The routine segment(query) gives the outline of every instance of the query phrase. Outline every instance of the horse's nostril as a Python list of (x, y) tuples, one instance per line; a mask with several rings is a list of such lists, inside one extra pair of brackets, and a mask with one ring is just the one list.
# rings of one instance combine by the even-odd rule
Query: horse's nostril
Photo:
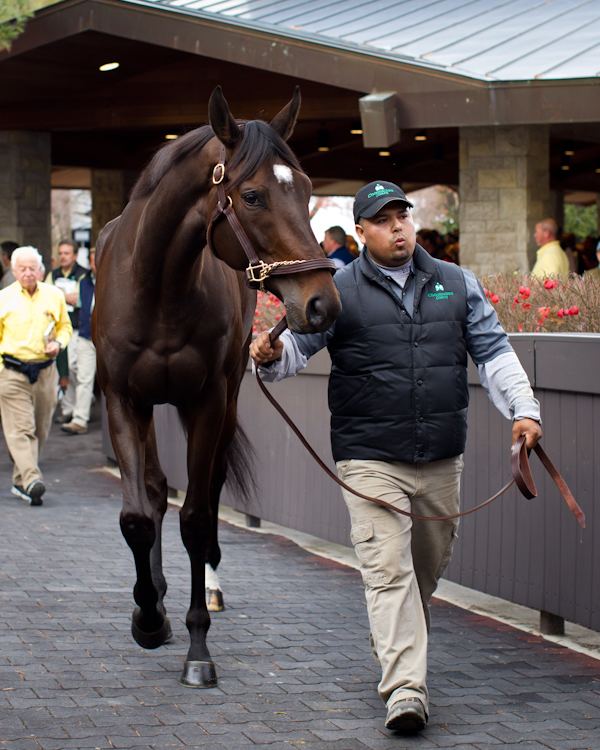
[(311, 325), (317, 328), (323, 325), (328, 316), (326, 306), (320, 296), (314, 296), (309, 301), (307, 305), (306, 314), (307, 319)]

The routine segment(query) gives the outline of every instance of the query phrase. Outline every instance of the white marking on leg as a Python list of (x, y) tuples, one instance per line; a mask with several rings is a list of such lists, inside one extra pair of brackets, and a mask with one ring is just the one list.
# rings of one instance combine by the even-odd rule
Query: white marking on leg
[(293, 187), (293, 173), (290, 167), (286, 165), (277, 163), (273, 165), (273, 171), (275, 176), (279, 183), (285, 185), (289, 187)]
[(205, 563), (205, 589), (217, 590), (222, 591), (217, 573), (216, 572), (209, 563)]

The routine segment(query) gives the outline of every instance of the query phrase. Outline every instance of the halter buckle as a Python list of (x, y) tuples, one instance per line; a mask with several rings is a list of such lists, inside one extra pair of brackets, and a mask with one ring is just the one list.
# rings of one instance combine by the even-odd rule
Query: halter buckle
[(271, 271), (271, 266), (260, 259), (257, 264), (250, 264), (246, 269), (246, 274), (248, 283), (250, 286), (255, 285), (262, 289), (264, 281), (267, 279)]
[(223, 182), (225, 174), (225, 166), (223, 162), (218, 162), (213, 169), (212, 180), (213, 184), (217, 185)]

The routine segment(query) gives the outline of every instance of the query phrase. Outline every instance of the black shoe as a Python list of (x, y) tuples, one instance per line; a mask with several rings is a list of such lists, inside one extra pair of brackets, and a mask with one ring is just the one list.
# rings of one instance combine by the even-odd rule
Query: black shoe
[(65, 424), (71, 422), (72, 418), (72, 414), (65, 415), (61, 414), (54, 417), (54, 423), (59, 424)]
[(27, 486), (26, 493), (29, 498), (30, 505), (35, 506), (41, 506), (43, 503), (42, 497), (45, 492), (45, 486), (41, 480), (34, 480)]
[(386, 729), (399, 732), (405, 734), (414, 734), (424, 729), (427, 723), (428, 718), (423, 703), (417, 698), (407, 698), (396, 701), (389, 707), (385, 724)]

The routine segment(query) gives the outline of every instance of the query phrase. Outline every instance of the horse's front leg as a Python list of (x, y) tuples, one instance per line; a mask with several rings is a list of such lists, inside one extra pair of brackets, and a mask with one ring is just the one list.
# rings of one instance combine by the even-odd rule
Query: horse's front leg
[(171, 637), (171, 629), (160, 600), (160, 595), (152, 577), (151, 552), (156, 540), (156, 529), (160, 527), (161, 513), (159, 506), (149, 499), (146, 487), (146, 452), (149, 428), (152, 416), (151, 409), (135, 408), (129, 400), (111, 392), (106, 393), (109, 429), (122, 477), (123, 503), (120, 519), (122, 533), (133, 553), (137, 579), (132, 593), (137, 606), (132, 615), (132, 634), (137, 643), (144, 648), (157, 648)]
[(210, 391), (210, 398), (204, 399), (192, 416), (184, 415), (188, 430), (188, 488), (184, 504), (180, 512), (180, 523), (182, 539), (190, 558), (191, 570), (191, 599), (186, 621), (190, 637), (190, 646), (180, 681), (186, 686), (198, 688), (217, 686), (216, 671), (206, 643), (210, 620), (205, 597), (205, 565), (211, 542), (212, 514), (211, 503), (212, 476), (219, 447), (226, 407), (225, 384), (212, 384), (206, 387), (206, 392)]

